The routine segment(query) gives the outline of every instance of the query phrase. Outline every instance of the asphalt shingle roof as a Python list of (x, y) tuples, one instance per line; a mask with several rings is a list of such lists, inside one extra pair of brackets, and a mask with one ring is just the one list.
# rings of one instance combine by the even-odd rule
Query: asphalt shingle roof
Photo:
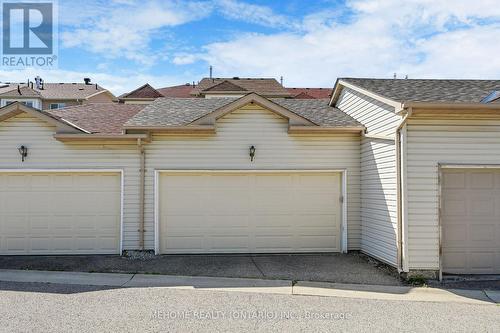
[(500, 90), (500, 80), (455, 80), (425, 79), (383, 79), (361, 78), (340, 78), (340, 80), (347, 82), (387, 98), (400, 102), (420, 102), (479, 103), (485, 97), (495, 90)]
[(329, 106), (329, 99), (290, 99), (279, 98), (270, 100), (294, 113), (299, 115), (306, 119), (307, 119), (319, 126), (332, 127), (341, 127), (362, 126), (360, 123), (350, 116), (336, 108)]
[(226, 81), (234, 85), (243, 88), (242, 93), (253, 92), (263, 96), (277, 96), (290, 97), (291, 95), (279, 82), (272, 78), (203, 78), (190, 94), (197, 95), (209, 89)]
[(19, 84), (9, 84), (9, 88), (5, 88), (0, 90), (2, 97), (20, 97), (17, 87), (19, 86), (24, 95), (46, 99), (85, 99), (92, 95), (107, 90), (97, 84), (73, 83), (44, 83), (43, 88), (45, 89), (37, 89), (36, 86), (32, 88), (25, 83), (21, 83)]
[(298, 99), (302, 98), (305, 99), (326, 99), (331, 97), (332, 93), (332, 88), (284, 88), (293, 95), (293, 98), (298, 98)]
[[(184, 126), (228, 104), (237, 100), (237, 98), (214, 98), (210, 99), (196, 98), (159, 98), (149, 105), (128, 121), (126, 122), (125, 126)], [(308, 120), (319, 126), (332, 127), (340, 127), (361, 126), (361, 124), (351, 117), (338, 109), (328, 106), (328, 99), (296, 99), (270, 98), (271, 101)]]
[(67, 121), (89, 132), (97, 134), (122, 134), (124, 123), (141, 111), (146, 106), (143, 104), (129, 104), (107, 103), (94, 103), (68, 107), (54, 110), (49, 110), (43, 111), (49, 114)]
[(181, 126), (186, 125), (201, 117), (210, 113), (225, 105), (237, 100), (237, 98), (213, 98), (209, 99), (201, 98), (159, 98), (147, 106), (139, 113), (127, 122), (124, 126)]
[(157, 90), (147, 83), (142, 86), (128, 93), (123, 94), (119, 97), (120, 99), (127, 98), (156, 98), (163, 97), (163, 95)]
[(184, 84), (182, 85), (173, 86), (156, 89), (165, 97), (187, 98), (188, 98), (192, 97), (191, 92), (193, 90), (194, 86), (190, 84)]

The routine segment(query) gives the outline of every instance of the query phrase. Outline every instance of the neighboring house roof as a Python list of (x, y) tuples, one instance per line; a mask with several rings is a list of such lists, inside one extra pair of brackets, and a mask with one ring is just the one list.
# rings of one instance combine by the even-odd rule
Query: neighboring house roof
[(17, 89), (17, 84), (7, 83), (0, 83), (0, 94), (4, 94), (2, 93), (9, 91), (13, 89)]
[(362, 78), (341, 78), (337, 81), (342, 81), (353, 85), (397, 102), (418, 102), (441, 103), (481, 103), (481, 100), (496, 90), (500, 90), (500, 80), (463, 80), (417, 79), (384, 79)]
[(219, 91), (211, 91), (210, 89), (224, 82), (234, 85), (233, 88), (237, 87), (241, 90), (227, 90), (233, 93), (238, 93), (245, 94), (249, 92), (253, 92), (263, 96), (286, 97), (291, 97), (291, 94), (276, 80), (272, 78), (203, 78), (196, 87), (192, 90), (191, 95), (203, 95), (207, 92), (212, 92), (210, 93), (226, 91), (226, 90)]
[(292, 93), (292, 97), (298, 99), (328, 99), (331, 97), (332, 93), (332, 88), (285, 88), (291, 95)]
[(123, 125), (131, 118), (141, 111), (145, 106), (144, 104), (129, 104), (107, 103), (92, 103), (51, 110), (45, 112), (69, 122), (91, 133), (102, 134), (123, 134)]
[[(126, 123), (125, 127), (183, 126), (188, 125), (196, 120), (238, 100), (237, 98), (225, 98), (204, 99), (196, 98), (159, 98), (145, 108)], [(332, 127), (353, 127), (362, 125), (354, 119), (338, 109), (328, 105), (328, 100), (300, 100), (280, 98), (270, 98), (268, 100), (307, 120), (319, 126)]]
[(27, 86), (16, 85), (12, 85), (9, 90), (8, 90), (4, 92), (0, 93), (0, 98), (42, 98), (41, 94), (35, 90)]
[(247, 92), (248, 90), (227, 80), (225, 80), (215, 85), (203, 90), (203, 92), (213, 92), (217, 91), (222, 92)]
[(5, 88), (0, 90), (0, 97), (7, 98), (18, 98), (21, 96), (18, 92), (18, 85), (22, 92), (22, 96), (31, 97), (35, 97), (52, 100), (80, 100), (87, 99), (95, 95), (102, 93), (106, 93), (114, 97), (108, 90), (96, 84), (74, 83), (43, 83), (43, 89), (37, 89), (35, 85), (33, 88), (25, 83), (20, 83), (18, 84), (9, 84), (10, 88)]
[(192, 97), (191, 92), (194, 88), (194, 86), (190, 84), (183, 84), (185, 85), (180, 85), (168, 87), (166, 87), (158, 89), (159, 92), (165, 97), (184, 98), (188, 98)]
[(160, 92), (147, 83), (142, 86), (128, 93), (122, 94), (124, 95), (119, 96), (119, 99), (153, 99), (158, 98), (163, 96)]

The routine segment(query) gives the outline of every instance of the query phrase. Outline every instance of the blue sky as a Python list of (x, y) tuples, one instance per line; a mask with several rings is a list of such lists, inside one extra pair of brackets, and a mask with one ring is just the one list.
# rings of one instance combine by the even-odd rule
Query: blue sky
[(48, 82), (74, 82), (88, 76), (118, 94), (134, 88), (146, 82), (158, 87), (197, 81), (208, 74), (208, 65), (214, 65), (214, 76), (284, 77), (286, 86), (332, 87), (337, 77), (346, 76), (379, 77), (392, 77), (393, 73), (414, 78), (500, 78), (500, 7), (497, 0), (404, 0), (316, 0), (267, 1), (233, 0), (141, 0), (93, 0), (81, 1), (59, 0), (59, 68), (55, 70), (6, 70), (0, 67), (0, 81), (25, 81), (39, 74)]

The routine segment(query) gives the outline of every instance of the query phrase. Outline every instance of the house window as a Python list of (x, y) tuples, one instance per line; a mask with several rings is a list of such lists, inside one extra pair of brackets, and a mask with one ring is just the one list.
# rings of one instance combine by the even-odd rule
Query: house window
[(35, 104), (31, 101), (25, 101), (21, 102), (21, 103), (29, 107), (33, 107), (34, 105)]
[(51, 103), (50, 105), (50, 109), (58, 109), (63, 108), (67, 105), (64, 103)]

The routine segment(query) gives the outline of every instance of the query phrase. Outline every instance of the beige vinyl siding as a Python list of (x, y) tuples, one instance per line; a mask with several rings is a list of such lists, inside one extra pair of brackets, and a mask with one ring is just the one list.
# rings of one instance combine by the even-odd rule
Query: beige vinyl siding
[(344, 88), (341, 93), (337, 102), (336, 107), (348, 114), (364, 125), (367, 129), (367, 134), (382, 134), (393, 135), (401, 119), (402, 118), (394, 113), (394, 108), (379, 101), (348, 88)]
[[(217, 134), (202, 136), (173, 136), (154, 134), (152, 143), (146, 146), (147, 175), (146, 180), (146, 238), (148, 247), (153, 247), (154, 193), (154, 169), (171, 169), (218, 170), (228, 169), (249, 170), (269, 169), (280, 170), (318, 170), (347, 169), (348, 241), (348, 249), (360, 249), (360, 139), (358, 134), (342, 134), (318, 136), (304, 135), (291, 135), (287, 133), (288, 121), (282, 117), (256, 106), (248, 106), (225, 116), (217, 121)], [(249, 148), (253, 144), (256, 148), (255, 162), (250, 162)]]
[[(361, 224), (362, 228), (361, 237), (361, 250), (368, 254), (392, 265), (397, 265), (397, 208), (396, 185), (396, 161), (394, 140), (363, 137), (361, 151)], [(336, 106), (363, 124), (367, 129), (367, 133), (390, 136), (394, 136), (396, 128), (402, 119), (394, 113), (394, 108), (381, 102), (348, 88), (344, 88), (340, 95)]]
[(410, 269), (439, 269), (439, 201), (438, 164), (500, 164), (500, 121), (486, 120), (426, 120), (410, 119), (408, 123), (407, 138), (407, 171), (408, 205), (408, 237), (409, 265)]
[[(138, 189), (139, 179), (139, 157), (136, 146), (99, 144), (88, 145), (84, 144), (65, 144), (52, 138), (56, 128), (40, 120), (23, 113), (0, 123), (0, 169), (122, 169), (124, 173), (124, 184), (123, 249), (137, 249), (139, 237), (138, 231), (139, 209)], [(23, 164), (17, 149), (21, 144), (28, 147), (28, 157)]]
[(361, 196), (362, 200), (361, 211), (362, 230), (361, 249), (365, 252), (392, 265), (397, 265), (397, 208), (396, 185), (396, 176), (394, 142), (390, 140), (374, 139), (364, 138), (362, 142), (361, 163), (361, 177), (362, 189)]

